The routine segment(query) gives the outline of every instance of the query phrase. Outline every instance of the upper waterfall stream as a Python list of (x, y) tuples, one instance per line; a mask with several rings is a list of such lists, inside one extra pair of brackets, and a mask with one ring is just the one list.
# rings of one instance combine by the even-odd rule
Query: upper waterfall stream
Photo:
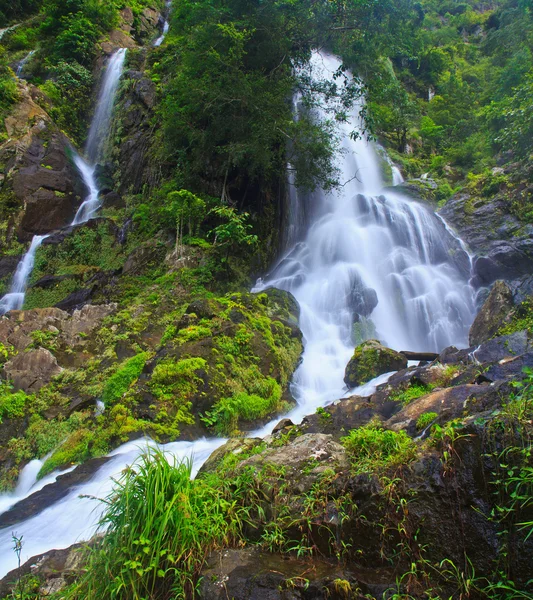
[[(256, 292), (272, 285), (292, 292), (301, 306), (300, 327), (304, 335), (304, 357), (293, 379), (292, 390), (299, 406), (289, 415), (295, 421), (348, 393), (343, 381), (344, 370), (357, 342), (366, 337), (377, 337), (389, 346), (399, 350), (440, 350), (448, 345), (465, 346), (469, 327), (474, 315), (474, 290), (469, 284), (470, 258), (459, 240), (439, 217), (425, 206), (384, 185), (381, 173), (380, 158), (374, 146), (361, 138), (355, 140), (349, 135), (360, 119), (356, 109), (350, 122), (339, 124), (343, 150), (338, 163), (344, 185), (337, 192), (325, 193), (322, 189), (306, 195), (292, 187), (288, 216), (286, 248), (281, 259), (269, 275), (256, 284)], [(102, 497), (112, 489), (113, 481), (150, 441), (142, 440), (123, 445), (111, 453), (111, 460), (99, 469), (93, 478), (38, 515), (0, 532), (0, 577), (17, 565), (16, 557), (12, 551), (11, 531), (24, 536), (23, 560), (52, 548), (61, 548), (91, 537), (103, 505), (85, 496)], [(192, 442), (176, 442), (162, 446), (166, 451), (179, 457), (193, 456), (195, 472), (212, 451), (223, 443), (222, 439), (202, 440)], [(312, 60), (315, 72), (330, 79), (338, 69), (341, 62), (333, 56), (315, 53)], [(354, 391), (369, 396), (389, 375), (384, 375)], [(250, 435), (265, 436), (273, 428), (271, 423)], [(401, 173), (393, 168), (394, 183), (401, 183)], [(25, 483), (20, 498), (31, 492)]]
[[(99, 190), (94, 175), (96, 166), (95, 162), (103, 157), (108, 138), (113, 109), (119, 82), (122, 72), (127, 50), (122, 48), (116, 51), (110, 58), (102, 83), (98, 98), (97, 108), (95, 112), (89, 132), (86, 145), (86, 154), (90, 162), (88, 162), (73, 150), (73, 160), (88, 190), (87, 196), (78, 209), (71, 225), (79, 225), (94, 217), (100, 207)], [(23, 307), (25, 295), (34, 264), (35, 254), (47, 235), (35, 235), (28, 250), (19, 263), (9, 292), (0, 299), (0, 316), (11, 310), (19, 310)]]

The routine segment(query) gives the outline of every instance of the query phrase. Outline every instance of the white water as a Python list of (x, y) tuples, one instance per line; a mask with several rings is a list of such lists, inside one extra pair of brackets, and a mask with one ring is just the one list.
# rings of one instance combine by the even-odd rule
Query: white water
[(126, 56), (126, 48), (120, 48), (111, 57), (107, 66), (98, 100), (97, 107), (92, 120), (87, 139), (86, 148), (86, 155), (90, 163), (95, 163), (102, 158), (105, 150), (105, 142), (108, 138), (111, 119), (116, 95)]
[[(358, 314), (373, 319), (378, 337), (394, 348), (418, 350), (440, 349), (449, 344), (464, 346), (473, 316), (473, 289), (468, 285), (469, 267), (468, 257), (457, 240), (438, 217), (424, 207), (396, 193), (380, 194), (383, 186), (375, 149), (363, 140), (354, 141), (348, 136), (357, 118), (355, 114), (353, 123), (342, 125), (344, 153), (339, 162), (345, 184), (340, 193), (329, 194), (319, 191), (307, 196), (292, 189), (285, 255), (267, 279), (258, 283), (256, 291), (272, 285), (291, 291), (299, 301), (301, 309), (300, 326), (304, 335), (304, 358), (294, 377), (292, 391), (299, 404), (288, 416), (296, 423), (315, 410), (351, 393), (368, 396), (391, 375), (386, 374), (354, 390), (347, 390), (343, 380), (344, 370), (354, 348), (353, 326)], [(11, 530), (24, 537), (23, 560), (52, 548), (63, 548), (92, 536), (103, 504), (80, 495), (103, 497), (112, 489), (113, 481), (127, 465), (131, 465), (150, 441), (127, 443), (113, 452), (111, 461), (98, 470), (92, 480), (74, 490), (65, 498), (36, 516), (0, 533), (0, 577), (16, 565), (16, 558), (11, 550)], [(225, 441), (220, 439), (191, 441), (162, 445), (164, 450), (180, 459), (194, 454), (195, 472), (210, 454)], [(337, 70), (339, 63), (334, 57), (314, 55), (315, 68), (323, 66), (328, 77)], [(250, 436), (263, 436), (269, 434), (276, 419)], [(372, 297), (379, 303), (373, 308)]]
[(99, 190), (94, 177), (95, 169), (95, 165), (88, 164), (79, 154), (75, 154), (73, 158), (76, 165), (88, 190), (88, 194), (86, 198), (80, 206), (71, 224), (76, 225), (83, 223), (87, 221), (95, 216), (100, 207)]
[[(470, 260), (458, 241), (436, 215), (424, 206), (396, 192), (384, 191), (376, 148), (363, 139), (352, 140), (349, 133), (358, 122), (357, 108), (351, 122), (339, 125), (343, 136), (343, 152), (338, 163), (344, 185), (339, 192), (327, 194), (320, 190), (304, 198), (293, 190), (290, 199), (289, 218), (298, 218), (292, 225), (291, 239), (296, 242), (289, 245), (285, 254), (265, 281), (258, 281), (257, 290), (272, 286), (291, 291), (301, 306), (300, 326), (306, 342), (303, 360), (293, 379), (293, 395), (308, 412), (345, 394), (344, 371), (358, 340), (353, 327), (372, 329), (369, 318), (376, 330), (373, 336), (396, 350), (438, 351), (449, 345), (466, 346), (468, 329), (474, 317), (474, 291), (469, 284)], [(334, 56), (314, 54), (313, 61), (315, 75), (330, 79), (341, 64)]]
[[(87, 156), (101, 157), (108, 137), (113, 107), (127, 49), (118, 49), (111, 58), (105, 74), (99, 96), (97, 109), (89, 133), (86, 148)], [(18, 265), (10, 291), (0, 299), (0, 316), (11, 310), (21, 309), (23, 305), (25, 294), (34, 264), (35, 254), (47, 235), (33, 237), (30, 247)], [(82, 224), (95, 216), (100, 207), (99, 191), (94, 177), (95, 165), (87, 162), (78, 154), (74, 152), (73, 157), (75, 163), (88, 190), (88, 195), (79, 208), (71, 224), (76, 225)]]
[(34, 264), (36, 251), (41, 245), (47, 235), (33, 237), (30, 247), (19, 263), (16, 270), (11, 287), (10, 292), (4, 295), (0, 300), (0, 316), (11, 310), (18, 310), (22, 308), (28, 283)]
[(166, 17), (163, 26), (162, 34), (154, 41), (153, 46), (158, 47), (161, 45), (165, 38), (170, 26), (169, 20), (170, 16), (169, 16), (171, 5), (172, 4), (171, 0), (167, 0), (166, 5)]
[(29, 60), (33, 55), (35, 52), (35, 50), (32, 50), (22, 59), (17, 68), (16, 74), (20, 79), (23, 73), (23, 70), (25, 66)]

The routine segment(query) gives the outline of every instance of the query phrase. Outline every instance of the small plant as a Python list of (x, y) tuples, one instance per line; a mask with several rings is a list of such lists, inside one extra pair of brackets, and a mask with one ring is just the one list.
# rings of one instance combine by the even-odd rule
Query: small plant
[(434, 412), (427, 412), (421, 414), (418, 418), (416, 423), (416, 427), (419, 432), (425, 429), (438, 418), (438, 414)]
[(423, 396), (431, 392), (435, 386), (431, 384), (413, 383), (408, 386), (405, 390), (399, 390), (395, 391), (390, 395), (390, 399), (394, 401), (398, 401), (404, 405), (408, 404), (414, 400)]
[(416, 445), (410, 437), (403, 431), (396, 432), (384, 429), (379, 423), (372, 422), (360, 428), (351, 430), (347, 436), (341, 438), (341, 442), (345, 447), (351, 461), (353, 470), (356, 474), (377, 471), (384, 471), (408, 463), (416, 457)]

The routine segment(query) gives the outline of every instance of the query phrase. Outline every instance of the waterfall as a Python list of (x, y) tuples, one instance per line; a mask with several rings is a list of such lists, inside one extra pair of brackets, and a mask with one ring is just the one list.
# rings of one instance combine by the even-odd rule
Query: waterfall
[[(300, 304), (300, 325), (305, 341), (303, 360), (293, 379), (292, 392), (300, 406), (295, 413), (303, 416), (345, 394), (344, 371), (356, 344), (370, 336), (397, 350), (438, 351), (449, 345), (466, 346), (469, 327), (475, 315), (474, 290), (469, 284), (471, 259), (459, 240), (429, 208), (394, 191), (384, 191), (377, 148), (360, 136), (355, 140), (350, 134), (359, 121), (360, 106), (355, 108), (351, 121), (339, 125), (342, 136), (342, 151), (338, 163), (344, 185), (336, 192), (329, 193), (319, 190), (305, 197), (293, 191), (290, 195), (290, 203), (307, 202), (305, 207), (295, 206), (288, 209), (289, 218), (299, 219), (288, 225), (294, 243), (288, 246), (284, 255), (264, 281), (258, 281), (256, 291), (272, 286), (292, 292)], [(313, 76), (331, 79), (342, 63), (334, 56), (315, 53), (312, 59)], [(400, 183), (401, 173), (395, 171), (395, 182)], [(317, 118), (327, 118), (319, 110)]]
[(32, 50), (22, 59), (17, 68), (16, 73), (17, 77), (21, 78), (22, 76), (24, 67), (35, 52), (35, 50)]
[(167, 0), (166, 5), (166, 17), (163, 26), (162, 34), (154, 41), (153, 46), (158, 47), (161, 45), (165, 38), (170, 26), (169, 20), (170, 16), (171, 0)]
[[(117, 90), (123, 67), (127, 49), (119, 49), (112, 55), (104, 77), (99, 95), (97, 108), (90, 128), (86, 146), (86, 153), (89, 158), (103, 158), (105, 145), (109, 136), (110, 124)], [(40, 236), (36, 235), (33, 238), (29, 249), (18, 265), (10, 291), (0, 299), (0, 316), (11, 310), (17, 310), (23, 307), (25, 294), (34, 264), (35, 254), (47, 235)], [(99, 192), (94, 175), (96, 165), (88, 163), (77, 153), (73, 151), (73, 159), (87, 188), (89, 193), (80, 206), (73, 220), (71, 225), (79, 225), (94, 217), (100, 207)]]
[[(339, 192), (325, 193), (322, 189), (306, 195), (291, 185), (284, 254), (269, 276), (257, 283), (254, 292), (273, 286), (293, 292), (301, 306), (300, 327), (304, 335), (304, 357), (293, 378), (292, 392), (299, 405), (288, 415), (294, 422), (351, 392), (367, 397), (391, 375), (385, 374), (354, 390), (347, 390), (343, 380), (344, 370), (356, 343), (370, 333), (397, 350), (439, 350), (448, 345), (466, 346), (468, 328), (474, 316), (473, 288), (469, 285), (471, 259), (460, 241), (440, 218), (423, 205), (389, 190), (384, 192), (377, 153), (373, 145), (362, 139), (353, 140), (350, 135), (359, 118), (357, 108), (352, 116), (352, 122), (340, 124), (343, 150), (338, 163), (345, 184)], [(87, 497), (104, 497), (113, 488), (113, 480), (153, 441), (143, 440), (125, 444), (111, 453), (111, 460), (99, 469), (90, 481), (75, 488), (64, 498), (32, 518), (0, 531), (0, 577), (16, 566), (16, 558), (11, 550), (11, 531), (24, 536), (23, 560), (52, 548), (63, 548), (92, 536), (104, 505)], [(180, 458), (193, 456), (195, 472), (211, 453), (226, 441), (221, 439), (203, 440), (192, 442), (176, 442), (160, 446), (163, 450)], [(314, 54), (313, 68), (330, 78), (341, 63), (333, 56)], [(262, 437), (271, 432), (276, 419), (250, 436)], [(293, 181), (290, 167), (288, 180)]]
[(10, 292), (4, 295), (0, 300), (0, 316), (11, 310), (18, 310), (22, 308), (24, 301), (25, 294), (28, 284), (29, 278), (33, 269), (36, 252), (48, 235), (35, 235), (27, 252), (17, 266), (13, 281), (11, 287)]
[(102, 84), (97, 104), (97, 107), (92, 120), (87, 139), (85, 151), (87, 158), (90, 163), (95, 163), (103, 158), (105, 150), (105, 144), (109, 135), (109, 127), (112, 115), (115, 98), (126, 55), (126, 48), (121, 48), (114, 53), (110, 58)]

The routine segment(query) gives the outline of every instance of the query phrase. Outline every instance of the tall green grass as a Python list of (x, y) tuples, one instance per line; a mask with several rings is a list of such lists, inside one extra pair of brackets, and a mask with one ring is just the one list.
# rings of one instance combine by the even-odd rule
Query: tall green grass
[(215, 548), (230, 545), (242, 538), (242, 528), (249, 514), (244, 497), (247, 493), (247, 481), (232, 480), (232, 490), (221, 478), (214, 484), (210, 478), (191, 480), (191, 461), (176, 462), (158, 450), (151, 449), (123, 474), (112, 494), (105, 500), (107, 507), (100, 524), (107, 534), (90, 552), (85, 574), (70, 592), (68, 597), (87, 600), (101, 600), (188, 599), (194, 596), (201, 568), (208, 554)]

